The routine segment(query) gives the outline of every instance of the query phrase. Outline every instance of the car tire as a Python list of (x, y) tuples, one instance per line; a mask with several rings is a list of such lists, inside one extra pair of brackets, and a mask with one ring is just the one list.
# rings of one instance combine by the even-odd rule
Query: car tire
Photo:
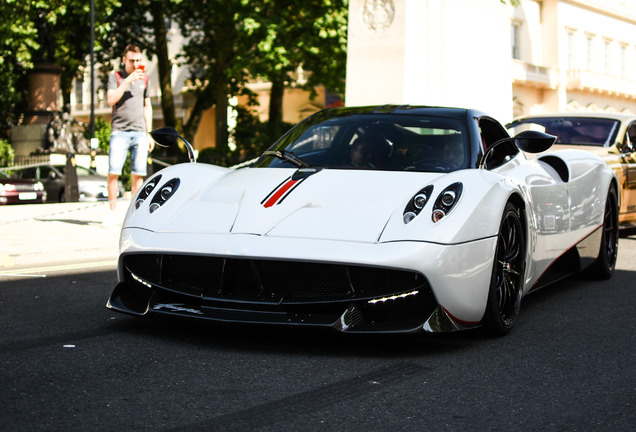
[(619, 228), (618, 221), (618, 203), (616, 187), (613, 183), (609, 189), (605, 205), (604, 212), (601, 240), (598, 257), (589, 269), (589, 274), (596, 279), (609, 279), (613, 274), (616, 263), (618, 251)]
[(489, 333), (498, 336), (507, 334), (514, 326), (517, 320), (520, 309), (525, 269), (525, 241), (522, 222), (521, 211), (511, 203), (508, 203), (504, 209), (498, 234), (491, 279), (483, 323)]

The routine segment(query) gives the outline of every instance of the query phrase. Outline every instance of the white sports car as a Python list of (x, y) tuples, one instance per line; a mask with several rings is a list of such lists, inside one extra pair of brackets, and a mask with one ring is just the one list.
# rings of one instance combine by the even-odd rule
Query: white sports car
[[(128, 210), (121, 232), (118, 281), (106, 306), (114, 310), (135, 315), (168, 314), (221, 321), (329, 327), (344, 332), (439, 332), (486, 326), (494, 334), (506, 334), (516, 323), (523, 295), (569, 275), (587, 269), (598, 278), (609, 278), (614, 271), (618, 244), (618, 200), (616, 175), (600, 158), (586, 151), (565, 150), (527, 158), (523, 153), (541, 153), (551, 146), (555, 137), (536, 131), (525, 131), (511, 138), (501, 124), (477, 110), (399, 106), (326, 109), (297, 124), (249, 167), (233, 169), (197, 163), (189, 143), (191, 162), (165, 168), (147, 179)], [(166, 145), (181, 140), (174, 129), (164, 128), (152, 132), (155, 140)]]

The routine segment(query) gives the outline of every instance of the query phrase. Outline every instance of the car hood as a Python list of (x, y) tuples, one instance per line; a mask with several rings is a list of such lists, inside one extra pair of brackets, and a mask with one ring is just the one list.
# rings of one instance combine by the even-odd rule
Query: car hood
[[(443, 174), (435, 173), (413, 173), (374, 171), (324, 170), (299, 178), (294, 177), (296, 171), (291, 169), (251, 168), (228, 172), (191, 194), (180, 190), (158, 210), (151, 215), (141, 206), (136, 211), (146, 216), (140, 219), (134, 215), (125, 222), (125, 226), (139, 225), (144, 228), (163, 233), (241, 234), (276, 237), (285, 237), (365, 242), (377, 242), (391, 217), (401, 218), (406, 203), (422, 188)], [(188, 189), (185, 179), (181, 179), (180, 189)]]
[(611, 154), (616, 154), (615, 147), (606, 147), (591, 145), (564, 144), (563, 144), (554, 144), (550, 149), (550, 151), (559, 150), (584, 150), (592, 153), (597, 155), (601, 157), (607, 156)]
[(34, 179), (24, 179), (20, 178), (4, 177), (0, 177), (0, 184), (26, 185), (34, 185), (39, 182), (38, 180)]

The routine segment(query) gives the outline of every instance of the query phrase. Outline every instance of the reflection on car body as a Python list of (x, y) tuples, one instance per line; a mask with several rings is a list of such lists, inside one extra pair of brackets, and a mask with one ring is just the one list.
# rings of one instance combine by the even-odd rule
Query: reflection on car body
[(617, 113), (558, 113), (556, 114), (534, 115), (519, 118), (507, 125), (512, 134), (529, 129), (542, 131), (557, 137), (556, 143), (551, 150), (573, 148), (583, 149), (594, 153), (602, 157), (615, 172), (619, 181), (620, 207), (619, 222), (622, 227), (636, 226), (636, 115)]

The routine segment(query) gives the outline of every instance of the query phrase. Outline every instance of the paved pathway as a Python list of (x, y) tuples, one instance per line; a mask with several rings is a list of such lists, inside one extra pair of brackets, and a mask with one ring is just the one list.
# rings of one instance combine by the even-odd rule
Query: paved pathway
[(46, 204), (36, 204), (0, 206), (0, 275), (10, 273), (22, 269), (44, 266), (84, 264), (93, 262), (97, 265), (116, 264), (119, 236), (122, 221), (130, 202), (129, 198), (119, 200), (117, 208), (117, 225), (105, 229), (101, 224), (108, 211), (108, 202), (93, 202)]

